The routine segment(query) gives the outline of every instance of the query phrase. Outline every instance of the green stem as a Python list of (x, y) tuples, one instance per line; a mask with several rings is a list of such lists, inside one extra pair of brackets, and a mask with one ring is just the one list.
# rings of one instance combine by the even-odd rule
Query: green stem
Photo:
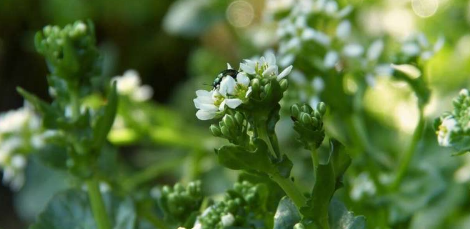
[(152, 180), (164, 173), (173, 169), (180, 166), (185, 157), (180, 157), (175, 159), (170, 160), (163, 163), (159, 162), (154, 164), (135, 174), (129, 177), (123, 181), (123, 186), (126, 191), (131, 191), (142, 184)]
[(98, 229), (111, 229), (111, 225), (107, 214), (103, 199), (102, 198), (101, 193), (99, 189), (99, 184), (97, 180), (93, 178), (91, 179), (86, 181), (86, 183), (88, 191), (89, 198), (92, 210), (97, 226)]
[(401, 161), (399, 169), (398, 169), (396, 174), (395, 179), (391, 186), (391, 190), (395, 190), (398, 188), (402, 181), (408, 169), (414, 154), (416, 150), (416, 148), (422, 136), (424, 131), (425, 121), (423, 113), (423, 107), (419, 107), (419, 118), (418, 123), (414, 131), (410, 144), (405, 152), (405, 153)]
[(311, 156), (314, 170), (318, 167), (319, 163), (319, 158), (318, 151), (314, 148), (316, 147), (312, 145)]
[(294, 203), (299, 209), (305, 205), (307, 201), (305, 197), (299, 190), (291, 179), (280, 176), (282, 175), (277, 174), (271, 176), (271, 179), (277, 183), (284, 191), (286, 194)]
[(267, 145), (270, 151), (274, 158), (277, 158), (281, 155), (277, 155), (276, 151), (274, 149), (271, 141), (267, 132), (267, 128), (265, 124), (267, 122), (262, 122), (262, 121), (257, 123), (257, 131), (258, 137), (264, 141)]

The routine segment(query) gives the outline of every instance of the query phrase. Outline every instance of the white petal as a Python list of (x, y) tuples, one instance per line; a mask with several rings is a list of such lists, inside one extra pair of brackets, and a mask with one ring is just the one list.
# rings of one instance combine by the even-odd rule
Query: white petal
[(324, 66), (327, 68), (331, 68), (335, 65), (339, 58), (338, 54), (334, 51), (329, 51), (326, 55), (324, 59)]
[(340, 18), (342, 18), (346, 16), (352, 12), (353, 8), (351, 5), (349, 5), (345, 7), (337, 13), (337, 17)]
[(256, 72), (255, 73), (255, 69), (254, 65), (253, 65), (246, 63), (242, 63), (241, 62), (240, 67), (242, 70), (243, 71), (248, 74), (255, 74)]
[(226, 105), (231, 108), (233, 109), (239, 106), (242, 102), (240, 99), (226, 99), (225, 102), (226, 100)]
[(196, 115), (198, 119), (203, 120), (209, 120), (215, 117), (216, 113), (214, 112), (210, 112), (202, 110), (198, 110), (200, 111), (197, 111)]
[(197, 90), (196, 93), (197, 96), (211, 96), (211, 92), (210, 91), (202, 90)]
[(370, 46), (367, 52), (367, 56), (368, 60), (373, 61), (377, 60), (380, 56), (383, 50), (384, 46), (384, 44), (382, 40), (380, 39), (375, 41), (370, 45)]
[(249, 77), (243, 72), (241, 72), (237, 74), (237, 83), (242, 85), (247, 86), (249, 85), (250, 81)]
[(441, 50), (444, 45), (445, 41), (445, 38), (442, 36), (440, 36), (436, 42), (433, 48), (434, 53), (435, 52), (439, 52), (437, 51)]
[(428, 47), (429, 45), (429, 43), (426, 37), (423, 33), (421, 33), (417, 35), (417, 39), (419, 44), (420, 44), (421, 47)]
[(262, 74), (264, 76), (268, 76), (274, 74), (278, 73), (277, 72), (277, 67), (276, 65), (272, 65), (268, 67)]
[(418, 54), (419, 53), (421, 49), (417, 44), (413, 43), (405, 43), (402, 47), (402, 49), (401, 49), (403, 53), (410, 56), (414, 56)]
[(200, 108), (198, 109), (202, 110), (207, 111), (211, 112), (209, 111), (214, 111), (214, 112), (218, 110), (218, 107), (213, 104), (200, 104)]
[(305, 28), (307, 29), (304, 29), (301, 35), (301, 38), (304, 40), (313, 40), (315, 38), (316, 32), (314, 29), (310, 28)]
[(279, 64), (280, 66), (284, 67), (292, 64), (295, 60), (295, 55), (293, 54), (290, 54), (286, 55), (280, 59)]
[(219, 106), (219, 111), (224, 111), (225, 109), (226, 100), (223, 100), (221, 104)]
[(290, 66), (285, 69), (277, 76), (277, 80), (279, 81), (280, 80), (286, 76), (290, 73), (293, 67), (291, 64)]
[(229, 94), (233, 95), (235, 90), (236, 85), (236, 81), (230, 76), (225, 76), (227, 77), (224, 77), (220, 84), (219, 91), (222, 95), (227, 96), (225, 95)]
[(265, 54), (266, 63), (268, 63), (268, 65), (276, 65), (276, 58), (272, 50), (271, 51), (267, 51)]
[(361, 45), (357, 44), (348, 44), (343, 48), (343, 52), (346, 56), (351, 57), (357, 57), (361, 55), (363, 53), (364, 49)]
[(326, 14), (331, 15), (332, 15), (337, 12), (338, 8), (338, 6), (337, 2), (333, 1), (328, 1), (325, 6), (325, 10)]
[(405, 74), (414, 79), (419, 77), (421, 75), (421, 71), (416, 67), (412, 65), (408, 64), (397, 65), (391, 64), (392, 68), (401, 72)]
[(252, 87), (251, 86), (247, 88), (249, 89), (247, 90), (245, 98), (248, 98), (252, 92)]
[(227, 65), (227, 69), (234, 69), (232, 67), (228, 62)]
[(336, 29), (336, 36), (342, 40), (346, 40), (349, 36), (351, 31), (351, 23), (347, 20), (345, 20), (341, 22)]

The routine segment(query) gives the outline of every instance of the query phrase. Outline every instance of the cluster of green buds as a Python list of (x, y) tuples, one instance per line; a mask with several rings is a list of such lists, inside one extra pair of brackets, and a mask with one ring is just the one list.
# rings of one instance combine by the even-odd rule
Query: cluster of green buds
[(442, 146), (447, 147), (452, 147), (458, 151), (463, 153), (470, 150), (470, 92), (466, 89), (462, 89), (457, 97), (453, 101), (454, 110), (451, 112), (446, 112), (440, 117), (435, 120), (434, 125), (438, 139), (438, 143)]
[[(94, 25), (90, 22), (85, 23), (81, 21), (78, 21), (73, 24), (61, 28), (58, 26), (48, 26), (44, 27), (43, 31), (36, 34), (35, 40), (35, 44), (38, 52), (42, 54), (46, 59), (51, 74), (49, 78), (61, 78), (62, 87), (67, 87), (74, 90), (87, 90), (91, 84), (98, 84), (100, 80), (99, 75), (101, 69), (98, 50), (95, 45)], [(54, 85), (49, 85), (56, 89)], [(53, 92), (53, 94), (61, 92)]]
[(319, 147), (323, 141), (325, 136), (325, 132), (323, 126), (323, 117), (326, 112), (326, 104), (322, 102), (318, 103), (318, 104), (316, 109), (312, 109), (308, 104), (295, 104), (291, 106), (291, 117), (294, 122), (294, 128), (299, 135), (298, 140), (303, 144), (305, 148), (309, 150), (313, 150)]
[(218, 125), (212, 124), (210, 127), (212, 134), (217, 137), (221, 137), (226, 139), (230, 141), (231, 143), (239, 145), (243, 144), (249, 141), (249, 136), (247, 133), (248, 129), (248, 125), (243, 114), (237, 111), (236, 111), (234, 115), (228, 114), (224, 115), (224, 116)]
[(263, 198), (265, 190), (262, 185), (254, 185), (248, 182), (244, 181), (241, 183), (234, 183), (234, 189), (227, 192), (222, 201), (215, 204), (206, 209), (198, 218), (194, 228), (203, 229), (245, 228), (265, 228), (263, 223), (262, 214), (264, 206)]
[[(50, 73), (47, 78), (53, 102), (49, 103), (35, 96), (20, 88), (17, 90), (41, 115), (43, 125), (46, 130), (55, 132), (54, 137), (48, 139), (46, 153), (57, 152), (57, 155), (48, 158), (46, 163), (64, 169), (68, 169), (73, 175), (88, 179), (96, 168), (98, 159), (104, 149), (107, 135), (113, 123), (117, 108), (118, 99), (115, 85), (111, 87), (109, 78), (101, 76), (101, 65), (100, 56), (95, 43), (94, 28), (92, 22), (84, 23), (79, 21), (61, 28), (57, 26), (46, 26), (43, 31), (36, 34), (36, 49), (45, 57)], [(96, 106), (88, 103), (86, 99), (92, 95), (101, 95), (107, 93), (106, 98), (102, 97), (96, 100)], [(61, 158), (60, 163), (57, 158)]]
[(159, 198), (159, 203), (165, 214), (166, 219), (184, 226), (191, 225), (193, 224), (196, 217), (199, 209), (201, 205), (203, 198), (201, 187), (201, 181), (195, 181), (188, 184), (186, 188), (182, 185), (178, 183), (172, 187), (168, 186), (164, 186), (161, 190), (161, 194)]

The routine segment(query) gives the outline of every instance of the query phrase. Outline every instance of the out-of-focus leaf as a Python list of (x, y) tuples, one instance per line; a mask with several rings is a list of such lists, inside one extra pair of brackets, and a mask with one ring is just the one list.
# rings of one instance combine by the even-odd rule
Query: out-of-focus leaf
[(356, 216), (351, 212), (347, 210), (343, 203), (338, 200), (334, 199), (331, 202), (328, 210), (329, 214), (329, 223), (331, 229), (366, 229), (366, 220), (364, 216)]
[(274, 218), (274, 229), (291, 229), (296, 223), (300, 222), (301, 218), (300, 214), (297, 208), (293, 202), (287, 197), (283, 197), (280, 201), (276, 212)]
[(116, 82), (114, 82), (110, 93), (108, 97), (108, 103), (104, 110), (104, 114), (98, 119), (93, 131), (94, 137), (93, 141), (93, 145), (94, 149), (100, 149), (106, 140), (108, 134), (113, 124), (116, 115), (118, 102), (118, 97), (116, 89)]

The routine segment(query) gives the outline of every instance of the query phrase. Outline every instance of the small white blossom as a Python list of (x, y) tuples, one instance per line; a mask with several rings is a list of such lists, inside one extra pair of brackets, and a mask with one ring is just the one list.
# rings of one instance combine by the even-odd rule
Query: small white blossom
[(228, 213), (228, 214), (221, 217), (221, 222), (223, 226), (224, 227), (228, 227), (233, 225), (235, 221), (235, 220), (234, 216), (230, 213)]
[(442, 120), (441, 124), (438, 129), (437, 133), (438, 137), (438, 141), (439, 145), (446, 147), (450, 146), (452, 145), (451, 140), (451, 136), (457, 127), (457, 121), (451, 116), (447, 116)]
[(339, 56), (337, 52), (333, 51), (327, 51), (329, 52), (325, 55), (324, 62), (324, 66), (329, 69), (335, 66), (338, 60), (339, 60)]
[(343, 51), (344, 55), (348, 56), (349, 57), (357, 57), (363, 54), (364, 50), (364, 49), (361, 45), (357, 44), (349, 44), (345, 46), (344, 45)]
[(367, 51), (367, 59), (370, 61), (374, 61), (378, 59), (382, 53), (384, 46), (384, 44), (382, 40), (380, 39), (375, 41), (369, 46), (369, 47)]
[(117, 90), (120, 94), (130, 96), (134, 101), (141, 102), (149, 100), (153, 95), (153, 88), (148, 85), (141, 85), (141, 79), (137, 71), (133, 70), (128, 70), (121, 76), (116, 76), (111, 80), (116, 81), (117, 85)]
[(344, 20), (337, 26), (336, 31), (336, 35), (339, 39), (344, 40), (348, 39), (349, 35), (350, 37), (351, 29), (351, 24), (348, 20)]
[(197, 117), (201, 120), (208, 120), (213, 119), (216, 115), (218, 111), (223, 111), (225, 107), (225, 97), (222, 96), (218, 91), (214, 90), (210, 91), (203, 90), (199, 90), (197, 91), (196, 92), (197, 98), (193, 100), (196, 108), (199, 109), (196, 114)]

